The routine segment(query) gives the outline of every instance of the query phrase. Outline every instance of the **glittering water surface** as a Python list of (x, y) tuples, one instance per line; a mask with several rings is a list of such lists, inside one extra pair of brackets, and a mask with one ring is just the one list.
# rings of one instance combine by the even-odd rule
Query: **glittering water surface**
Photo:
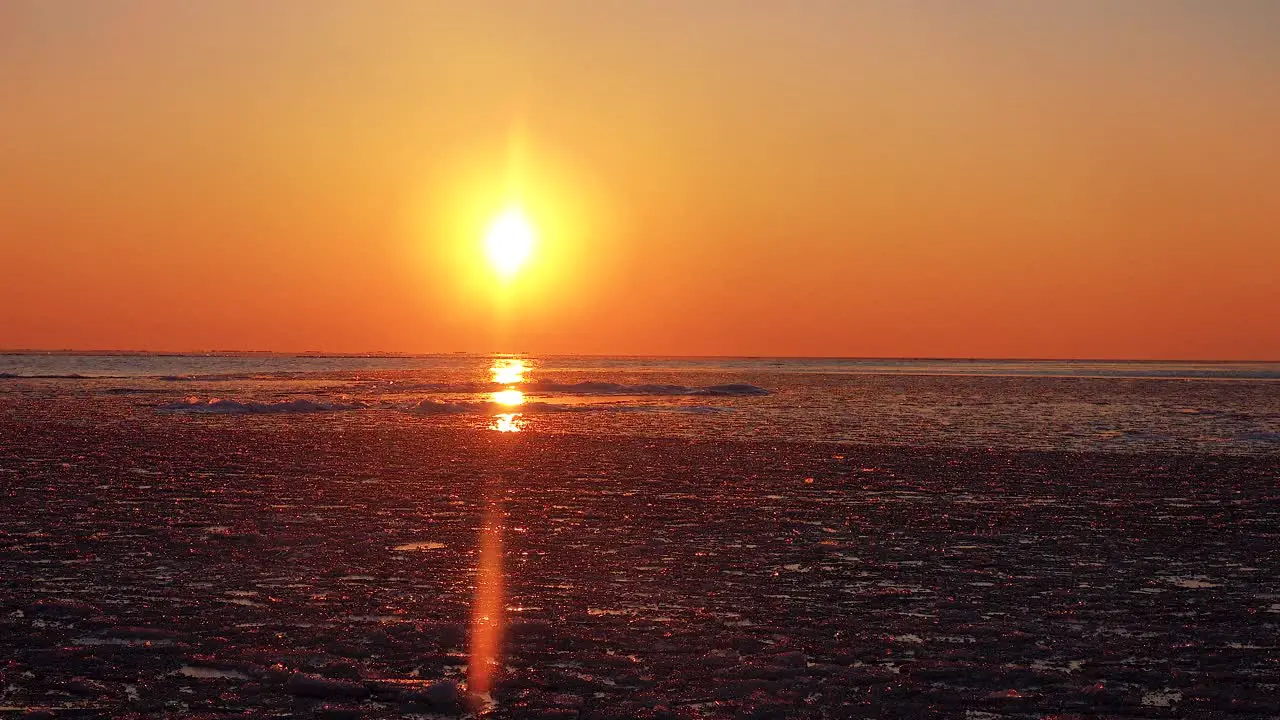
[(442, 424), (514, 430), (653, 436), (744, 437), (944, 447), (994, 447), (1014, 449), (1188, 450), (1254, 454), (1280, 451), (1280, 364), (1064, 361), (864, 360), (821, 359), (550, 357), (469, 355), (366, 357), (246, 355), (14, 355), (0, 355), (0, 391), (52, 396), (77, 392), (114, 396), (139, 408), (179, 414), (324, 413), (400, 412)]

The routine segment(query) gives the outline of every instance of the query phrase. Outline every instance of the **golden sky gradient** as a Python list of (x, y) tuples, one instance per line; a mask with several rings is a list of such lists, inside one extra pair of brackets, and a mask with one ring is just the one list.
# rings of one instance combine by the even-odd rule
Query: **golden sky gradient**
[[(6, 1), (0, 4), (0, 348), (518, 351), (571, 353), (1280, 359), (1280, 3), (1263, 0), (1023, 0), (571, 1), (517, 2), (234, 0)], [(514, 202), (537, 228), (537, 246), (527, 265), (505, 283), (487, 263), (482, 241), (488, 221)]]

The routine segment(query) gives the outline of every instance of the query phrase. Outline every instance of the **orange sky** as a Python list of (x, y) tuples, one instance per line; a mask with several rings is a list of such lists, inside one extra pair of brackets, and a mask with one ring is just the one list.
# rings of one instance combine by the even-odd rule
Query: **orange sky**
[[(1076, 2), (905, 0), (699, 1), (400, 2), (7, 0), (0, 13), (0, 348), (245, 349), (408, 352), (513, 350), (584, 353), (1280, 359), (1280, 4), (1264, 0), (1080, 0)], [(509, 284), (498, 283), (480, 249), (484, 223), (518, 196), (541, 234), (533, 262)]]

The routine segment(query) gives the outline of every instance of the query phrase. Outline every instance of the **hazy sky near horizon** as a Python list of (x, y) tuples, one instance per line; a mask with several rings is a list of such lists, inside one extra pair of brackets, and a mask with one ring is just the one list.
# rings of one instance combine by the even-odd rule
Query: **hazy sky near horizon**
[[(124, 0), (0, 2), (0, 348), (241, 349), (428, 352), (452, 350), (672, 354), (1280, 359), (1280, 3), (1269, 0), (1074, 0), (522, 1)], [(510, 284), (497, 281), (479, 248), (486, 221), (516, 198), (540, 233), (535, 258)]]

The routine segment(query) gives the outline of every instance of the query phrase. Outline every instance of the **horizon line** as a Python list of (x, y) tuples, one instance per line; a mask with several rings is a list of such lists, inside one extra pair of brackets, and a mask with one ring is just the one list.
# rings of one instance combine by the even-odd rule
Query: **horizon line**
[(523, 351), (465, 351), (405, 352), (384, 350), (355, 352), (257, 350), (192, 350), (78, 349), (0, 348), (0, 356), (37, 355), (123, 356), (128, 355), (167, 357), (198, 356), (221, 356), (225, 357), (263, 355), (287, 357), (340, 358), (419, 358), (466, 355), (475, 356), (521, 356), (564, 357), (699, 359), (823, 360), (874, 361), (1067, 362), (1156, 363), (1185, 363), (1240, 364), (1245, 363), (1280, 364), (1280, 359), (1165, 358), (1145, 357), (1055, 357), (1033, 356), (918, 356), (782, 355), (758, 354), (747, 355), (595, 353), (542, 353)]

